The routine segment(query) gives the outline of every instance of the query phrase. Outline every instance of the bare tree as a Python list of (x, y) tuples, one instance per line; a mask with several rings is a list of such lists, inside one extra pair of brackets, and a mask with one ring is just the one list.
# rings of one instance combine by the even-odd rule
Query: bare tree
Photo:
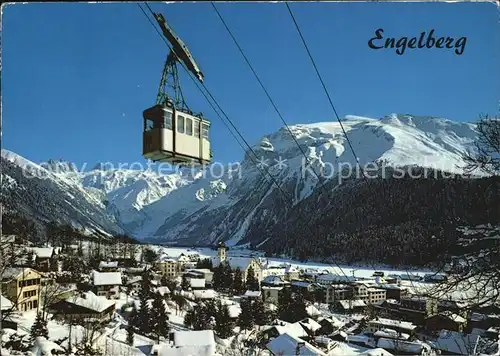
[[(458, 299), (464, 302), (471, 309), (483, 308), (487, 307), (491, 308), (500, 301), (500, 203), (498, 203), (498, 211), (487, 217), (490, 224), (478, 226), (464, 226), (457, 229), (459, 235), (457, 245), (450, 249), (447, 257), (452, 261), (449, 270), (450, 277), (426, 293), (430, 296), (442, 299)], [(474, 144), (474, 151), (465, 154), (464, 159), (467, 164), (464, 170), (470, 174), (478, 170), (496, 177), (500, 174), (500, 116), (490, 117), (486, 115), (481, 115), (477, 124), (477, 138)], [(493, 178), (489, 187), (486, 199), (500, 200), (500, 181)]]
[(496, 175), (500, 174), (500, 116), (491, 117), (487, 115), (481, 115), (476, 128), (478, 134), (477, 139), (474, 145), (475, 152), (468, 152), (464, 158), (467, 164), (465, 171), (471, 173), (479, 169), (492, 175)]

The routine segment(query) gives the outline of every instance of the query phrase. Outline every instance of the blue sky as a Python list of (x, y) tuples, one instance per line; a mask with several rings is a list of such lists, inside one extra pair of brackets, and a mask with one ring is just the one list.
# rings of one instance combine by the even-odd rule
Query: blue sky
[[(91, 166), (99, 161), (121, 163), (142, 162), (142, 110), (154, 104), (164, 60), (169, 50), (134, 3), (89, 4), (85, 3), (12, 4), (3, 8), (2, 45), (2, 146), (36, 162), (59, 158)], [(445, 117), (457, 121), (475, 121), (479, 113), (498, 114), (500, 94), (500, 28), (497, 7), (490, 3), (356, 3), (292, 3), (292, 7), (340, 116), (349, 114), (377, 117), (396, 112)], [(289, 124), (336, 120), (284, 4), (280, 3), (218, 3), (218, 7)], [(170, 24), (188, 46), (205, 75), (205, 83), (250, 144), (254, 144), (263, 136), (280, 128), (282, 123), (208, 2), (167, 4), (151, 3), (153, 10), (163, 13)], [(403, 56), (396, 55), (394, 49), (372, 50), (366, 44), (379, 27), (387, 37), (418, 36), (423, 31), (435, 30), (435, 36), (468, 37), (465, 50), (461, 57), (448, 49), (408, 49)], [(229, 162), (241, 159), (244, 153), (181, 68), (184, 93), (191, 108), (204, 113), (212, 122), (211, 139), (216, 161)]]

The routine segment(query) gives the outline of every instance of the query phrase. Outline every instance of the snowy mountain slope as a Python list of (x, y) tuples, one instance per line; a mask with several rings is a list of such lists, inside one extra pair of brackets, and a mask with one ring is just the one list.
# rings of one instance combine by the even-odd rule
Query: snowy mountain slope
[[(158, 217), (150, 221), (145, 237), (149, 237), (160, 220), (166, 220), (154, 235), (160, 241), (182, 240), (187, 243), (207, 243), (220, 239), (235, 243), (264, 240), (273, 225), (282, 220), (289, 209), (305, 199), (318, 189), (318, 180), (312, 169), (308, 169), (304, 157), (287, 130), (283, 128), (277, 132), (264, 136), (254, 149), (261, 162), (265, 162), (282, 186), (283, 194), (263, 176), (251, 161), (248, 151), (241, 165), (241, 177), (225, 180), (226, 192), (213, 198), (209, 203), (196, 201), (197, 190), (210, 184), (209, 176), (166, 197), (148, 207), (149, 215)], [(342, 122), (362, 167), (373, 161), (384, 161), (388, 165), (395, 167), (414, 165), (451, 172), (460, 173), (463, 166), (462, 154), (472, 147), (475, 136), (474, 125), (458, 123), (445, 119), (396, 114), (392, 114), (381, 119), (349, 116)], [(356, 161), (346, 141), (338, 122), (290, 126), (290, 128), (317, 175), (323, 172), (321, 183), (336, 176), (341, 169), (349, 166), (354, 170)], [(186, 201), (178, 209), (174, 209), (174, 201)]]
[[(137, 237), (158, 242), (212, 243), (217, 240), (225, 240), (232, 244), (262, 241), (273, 238), (268, 234), (276, 224), (283, 221), (291, 209), (318, 192), (318, 180), (312, 169), (318, 174), (323, 173), (321, 184), (328, 180), (332, 180), (341, 169), (354, 169), (356, 161), (337, 121), (320, 123), (289, 126), (308, 159), (310, 167), (286, 128), (265, 136), (254, 146), (257, 159), (268, 168), (280, 185), (282, 192), (252, 162), (253, 153), (246, 153), (239, 167), (225, 167), (223, 176), (212, 174), (209, 168), (195, 176), (177, 173), (162, 174), (152, 171), (95, 168), (89, 171), (80, 172), (67, 162), (48, 161), (48, 170), (56, 171), (52, 176), (55, 185), (71, 186), (85, 200), (84, 204), (92, 204), (102, 212), (104, 218), (122, 226)], [(475, 136), (474, 125), (454, 122), (446, 119), (397, 114), (392, 114), (380, 119), (375, 119), (348, 115), (342, 123), (362, 166), (375, 161), (394, 166), (419, 165), (459, 173), (463, 164), (462, 154), (471, 148)], [(34, 164), (14, 154), (2, 151), (2, 159), (13, 161), (18, 167)], [(11, 186), (17, 184), (17, 179), (4, 178)], [(291, 225), (284, 228), (295, 228)]]
[(1, 170), (2, 182), (8, 182), (8, 184), (2, 184), (2, 190), (1, 201), (5, 211), (14, 211), (32, 220), (39, 225), (51, 221), (72, 225), (78, 228), (83, 228), (89, 232), (98, 232), (110, 235), (123, 232), (122, 228), (105, 211), (102, 202), (86, 192), (83, 188), (71, 181), (67, 180), (32, 162), (10, 151), (2, 150), (1, 155)]

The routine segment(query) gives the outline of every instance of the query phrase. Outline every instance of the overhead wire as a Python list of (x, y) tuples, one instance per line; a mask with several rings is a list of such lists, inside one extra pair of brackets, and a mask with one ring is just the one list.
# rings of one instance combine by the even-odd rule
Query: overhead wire
[[(194, 83), (217, 115), (228, 129), (244, 151), (246, 150), (226, 123), (217, 109), (216, 109), (207, 95), (211, 98), (222, 114), (233, 128), (241, 139), (245, 144), (250, 152), (252, 152), (256, 159), (259, 160), (258, 156), (239, 131), (228, 116), (222, 109), (218, 102), (208, 89), (204, 83), (200, 84), (206, 92), (206, 94), (202, 89), (189, 70), (182, 61), (178, 61), (187, 73), (189, 77)], [(262, 174), (262, 167), (266, 174), (271, 178), (271, 182), (275, 184), (282, 194), (286, 194), (275, 178), (263, 164), (261, 167), (255, 162), (251, 156), (249, 157)], [(137, 4), (150, 23), (161, 38), (171, 51), (173, 50), (172, 46), (168, 42), (163, 35), (154, 24), (142, 7), (137, 2)], [(146, 1), (145, 4), (152, 15), (154, 16), (154, 12)]]
[[(213, 96), (204, 83), (202, 83), (202, 86), (210, 97), (214, 102), (226, 119), (231, 125), (245, 143), (248, 149), (258, 158), (254, 150), (253, 149), (244, 138), (236, 127), (232, 122), (225, 112), (220, 106), (217, 100)], [(185, 67), (184, 63), (180, 62), (182, 66), (186, 71), (188, 75), (195, 83), (197, 87), (202, 93), (211, 106), (222, 121), (222, 118), (217, 110), (213, 106), (210, 101), (205, 94), (201, 89), (198, 83), (192, 76), (190, 71)], [(170, 45), (151, 20), (149, 16), (145, 12), (143, 8), (138, 4), (139, 7), (155, 30), (160, 36), (167, 46), (172, 50), (172, 46)], [(292, 201), (291, 197), (285, 192), (276, 180), (270, 173), (266, 167), (266, 172), (271, 178), (273, 182), (278, 188), (282, 195), (288, 198)], [(339, 268), (346, 278), (348, 277), (341, 267), (335, 262), (336, 266)], [(154, 13), (149, 5), (146, 1), (145, 4), (148, 8), (151, 14), (154, 16)]]
[[(286, 6), (297, 31), (302, 42), (313, 66), (324, 91), (328, 99), (330, 105), (338, 121), (344, 135), (347, 141), (351, 151), (356, 161), (357, 167), (361, 172), (365, 182), (367, 179), (363, 171), (360, 166), (359, 158), (356, 154), (349, 138), (335, 107), (333, 103), (327, 88), (320, 73), (315, 61), (300, 28), (296, 19), (287, 1), (284, 2)], [(413, 282), (413, 278), (411, 277), (410, 272), (406, 269), (407, 276), (409, 277), (411, 285), (414, 289), (416, 289)]]
[[(307, 164), (310, 165), (309, 159), (301, 146), (297, 140), (296, 136), (294, 135), (277, 106), (254, 68), (230, 29), (223, 17), (213, 2), (211, 4), (218, 17), (221, 21), (226, 30), (236, 46), (258, 82), (265, 93), (271, 104), (281, 120), (285, 126), (288, 132), (301, 152), (305, 159)], [(320, 186), (325, 192), (328, 198), (330, 194), (326, 189), (325, 184), (321, 184)], [(312, 169), (314, 173), (319, 182), (321, 182), (321, 178), (316, 172), (313, 166)], [(347, 277), (341, 266), (335, 262), (334, 264), (341, 270), (343, 274)], [(305, 226), (309, 226), (308, 222)], [(346, 135), (345, 130), (344, 133)]]

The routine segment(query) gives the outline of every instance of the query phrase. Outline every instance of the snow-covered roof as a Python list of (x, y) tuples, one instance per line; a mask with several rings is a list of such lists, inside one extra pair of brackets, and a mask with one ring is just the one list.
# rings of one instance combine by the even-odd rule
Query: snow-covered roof
[(356, 280), (356, 278), (351, 276), (347, 276), (335, 274), (323, 274), (325, 275), (320, 275), (317, 277), (317, 281), (330, 282), (351, 282)]
[(42, 248), (31, 248), (31, 249), (35, 255), (39, 258), (51, 258), (54, 252), (54, 248), (50, 247), (44, 247)]
[(389, 352), (382, 348), (377, 348), (373, 349), (369, 349), (359, 354), (361, 356), (393, 356), (393, 354)]
[(394, 328), (394, 327), (411, 331), (415, 330), (417, 327), (416, 325), (410, 322), (403, 321), (390, 319), (382, 318), (379, 318), (368, 321), (368, 324), (373, 324), (386, 326), (390, 328)]
[(384, 338), (380, 338), (377, 343), (377, 347), (380, 348), (394, 350), (398, 352), (402, 352), (414, 354), (418, 355), (422, 354), (422, 349), (430, 349), (429, 346), (421, 342), (413, 342), (398, 340)]
[(465, 334), (458, 332), (450, 331), (446, 330), (442, 330), (437, 340), (435, 341), (429, 341), (428, 343), (432, 346), (443, 351), (446, 351), (461, 355), (469, 355), (473, 353), (474, 348), (477, 343), (479, 338), (479, 334)]
[(102, 296), (96, 296), (93, 292), (89, 291), (80, 296), (74, 296), (66, 299), (66, 302), (77, 305), (81, 307), (95, 311), (100, 313), (110, 307), (115, 305), (115, 301), (108, 299)]
[(228, 308), (230, 316), (230, 318), (237, 318), (241, 312), (241, 307), (237, 304), (231, 304), (233, 305), (229, 305)]
[(341, 305), (343, 309), (351, 309), (351, 304), (352, 306), (352, 308), (359, 307), (365, 307), (366, 305), (366, 303), (362, 300), (356, 299), (356, 300), (349, 301), (351, 300), (339, 300), (339, 302)]
[(195, 298), (198, 299), (211, 299), (215, 298), (216, 294), (216, 293), (214, 290), (210, 289), (208, 290), (195, 290), (192, 292)]
[(281, 325), (275, 325), (271, 326), (274, 327), (280, 336), (286, 333), (293, 336), (298, 338), (300, 337), (304, 337), (309, 336), (304, 328), (299, 322), (293, 323), (289, 323), (281, 321), (280, 322)]
[(161, 287), (156, 287), (156, 290), (162, 295), (169, 294), (171, 293), (170, 289), (166, 286), (159, 286)]
[(13, 306), (12, 302), (1, 294), (0, 293), (1, 310), (8, 310), (12, 308)]
[[(326, 354), (317, 348), (306, 342), (300, 339), (289, 334), (285, 333), (274, 339), (269, 342), (266, 346), (273, 354), (278, 355), (299, 355), (322, 356), (326, 356)], [(299, 353), (296, 352), (298, 346), (299, 348)]]
[(205, 288), (205, 279), (203, 278), (190, 278), (190, 284), (191, 288)]
[(136, 283), (140, 283), (142, 281), (142, 277), (140, 276), (135, 276), (133, 277), (128, 279), (126, 283), (128, 285), (134, 284)]
[(99, 268), (117, 268), (118, 266), (118, 262), (116, 261), (108, 261), (110, 262), (105, 261), (101, 261), (99, 265)]
[(457, 323), (464, 324), (462, 323), (466, 323), (467, 320), (461, 316), (457, 314), (450, 311), (444, 311), (438, 314), (438, 315), (442, 316), (451, 320)]
[(320, 311), (313, 305), (312, 304), (308, 306), (307, 305), (306, 310), (307, 314), (312, 317), (318, 316), (322, 315)]
[(253, 298), (257, 298), (261, 296), (261, 291), (253, 291), (247, 290), (244, 295), (246, 297)]
[(283, 279), (279, 276), (275, 275), (272, 275), (265, 277), (262, 282), (263, 283), (275, 285), (281, 285), (285, 283)]
[(39, 274), (39, 272), (30, 268), (14, 267), (9, 267), (4, 270), (4, 271), (2, 276), (4, 280), (8, 280), (16, 278), (20, 275), (24, 273), (24, 274), (28, 274), (29, 272), (33, 272)]
[(64, 349), (60, 346), (54, 342), (48, 340), (44, 337), (37, 337), (35, 340), (34, 345), (31, 350), (32, 354), (36, 356), (51, 356), (53, 355), (52, 351), (60, 351), (64, 352)]
[(212, 330), (205, 330), (193, 331), (174, 331), (174, 347), (182, 353), (173, 353), (169, 352), (168, 347), (162, 348), (159, 351), (159, 356), (174, 355), (181, 355), (186, 356), (190, 355), (203, 356), (213, 356), (215, 352), (215, 347), (216, 347), (214, 334)]
[(121, 272), (94, 272), (93, 277), (93, 282), (95, 286), (120, 285), (122, 284), (122, 279)]
[(318, 330), (322, 327), (319, 323), (314, 320), (310, 318), (305, 318), (307, 319), (300, 320), (299, 323), (304, 327), (314, 332)]

